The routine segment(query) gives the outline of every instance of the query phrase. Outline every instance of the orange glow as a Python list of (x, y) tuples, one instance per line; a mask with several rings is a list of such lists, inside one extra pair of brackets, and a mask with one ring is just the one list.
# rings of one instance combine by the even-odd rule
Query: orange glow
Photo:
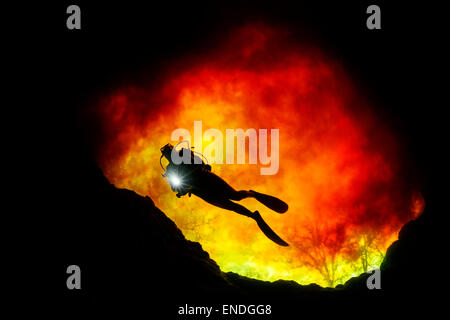
[[(189, 240), (198, 241), (224, 271), (233, 271), (246, 276), (265, 280), (290, 279), (303, 284), (316, 283), (325, 286), (335, 286), (365, 271), (371, 266), (380, 265), (387, 248), (396, 238), (402, 225), (422, 212), (424, 205), (423, 197), (404, 186), (399, 173), (401, 163), (395, 138), (370, 109), (370, 104), (359, 95), (342, 67), (317, 50), (289, 44), (286, 33), (260, 26), (250, 26), (233, 33), (234, 38), (215, 50), (197, 59), (187, 59), (158, 86), (120, 88), (102, 98), (95, 110), (95, 115), (101, 124), (102, 142), (99, 148), (98, 163), (111, 183), (151, 197), (159, 208), (175, 222)], [(281, 248), (266, 238), (251, 219), (213, 206), (194, 196), (178, 199), (162, 176), (159, 164), (160, 148), (170, 141), (172, 131), (180, 127), (193, 131), (194, 120), (203, 120), (203, 132), (210, 128), (217, 128), (225, 134), (225, 129), (279, 129), (280, 169), (274, 176), (260, 176), (260, 165), (214, 164), (212, 170), (236, 189), (254, 190), (279, 197), (290, 205), (286, 214), (275, 214), (251, 198), (240, 202), (252, 211), (259, 210), (267, 222), (290, 246)], [(204, 148), (209, 142), (203, 141)]]

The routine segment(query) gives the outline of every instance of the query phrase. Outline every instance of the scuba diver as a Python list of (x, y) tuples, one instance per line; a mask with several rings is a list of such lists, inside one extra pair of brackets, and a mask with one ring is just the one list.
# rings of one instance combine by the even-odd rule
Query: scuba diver
[[(288, 244), (275, 233), (267, 224), (263, 219), (258, 211), (252, 212), (245, 207), (232, 201), (239, 201), (245, 198), (254, 198), (269, 208), (279, 213), (285, 213), (288, 209), (288, 205), (278, 198), (251, 190), (241, 190), (237, 191), (217, 175), (211, 172), (211, 166), (203, 161), (197, 154), (204, 158), (202, 154), (191, 150), (189, 148), (181, 148), (178, 152), (173, 145), (167, 143), (161, 150), (160, 165), (165, 172), (162, 176), (168, 178), (172, 190), (177, 192), (176, 196), (179, 198), (187, 194), (190, 197), (192, 193), (207, 202), (218, 207), (235, 212), (253, 219), (257, 224), (263, 233), (272, 241), (281, 246), (288, 246)], [(164, 156), (170, 162), (165, 169), (161, 161)], [(180, 160), (180, 164), (174, 164), (172, 153)], [(181, 143), (188, 141), (181, 141), (177, 146)]]

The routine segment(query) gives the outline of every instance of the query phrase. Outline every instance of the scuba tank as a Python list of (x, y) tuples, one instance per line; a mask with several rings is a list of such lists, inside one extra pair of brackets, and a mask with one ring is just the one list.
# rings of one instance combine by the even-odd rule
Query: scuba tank
[[(209, 164), (207, 159), (199, 152), (193, 151), (189, 149), (189, 142), (186, 140), (182, 140), (184, 141), (179, 142), (175, 147), (169, 143), (164, 146), (159, 150), (161, 150), (160, 165), (164, 172), (165, 173), (169, 165), (177, 165), (172, 162), (172, 152), (178, 152), (180, 157), (183, 158), (184, 152), (190, 152), (190, 164), (198, 165), (200, 164), (202, 168), (208, 170), (206, 171), (211, 171), (211, 167)], [(182, 148), (178, 151), (175, 150), (181, 143), (187, 143), (188, 148)], [(169, 164), (166, 168), (162, 165), (162, 160), (164, 156), (169, 162)], [(200, 161), (195, 159), (200, 159), (201, 163), (196, 163)], [(201, 158), (205, 159), (206, 163), (201, 159)], [(196, 156), (197, 153), (200, 157)], [(181, 163), (184, 164), (186, 163)]]
[[(192, 185), (189, 183), (198, 171), (211, 171), (211, 166), (203, 161), (202, 157), (207, 163), (207, 159), (201, 153), (190, 150), (188, 141), (185, 140), (178, 143), (175, 147), (169, 143), (162, 147), (161, 149), (160, 165), (163, 171), (162, 176), (168, 179), (172, 190), (178, 192), (177, 196), (185, 195), (187, 193), (192, 189)], [(184, 159), (185, 152), (189, 152), (190, 163), (185, 163), (175, 164), (172, 159), (173, 152), (177, 152), (180, 158)], [(188, 148), (182, 148), (179, 150), (175, 149), (182, 143), (187, 143)], [(162, 161), (165, 157), (169, 163), (166, 167), (163, 166)], [(202, 158), (195, 155), (199, 154)]]

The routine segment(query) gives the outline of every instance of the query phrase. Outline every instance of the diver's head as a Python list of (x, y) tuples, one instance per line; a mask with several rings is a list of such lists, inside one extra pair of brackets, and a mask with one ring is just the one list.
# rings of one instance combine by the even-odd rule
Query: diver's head
[(169, 143), (168, 143), (160, 149), (162, 154), (167, 160), (171, 161), (171, 153), (174, 147)]

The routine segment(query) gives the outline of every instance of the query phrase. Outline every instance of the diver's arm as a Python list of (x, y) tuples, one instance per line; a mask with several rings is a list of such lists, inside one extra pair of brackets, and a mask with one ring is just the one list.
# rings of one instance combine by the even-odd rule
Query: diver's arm
[(189, 198), (190, 196), (190, 189), (188, 188), (180, 188), (180, 187), (173, 190), (174, 191), (178, 192), (176, 194), (177, 198), (182, 198), (180, 197), (187, 195), (185, 194), (189, 194)]
[(179, 190), (177, 194), (175, 195), (179, 198), (182, 196), (186, 195), (187, 193), (188, 192), (184, 191), (183, 192)]

